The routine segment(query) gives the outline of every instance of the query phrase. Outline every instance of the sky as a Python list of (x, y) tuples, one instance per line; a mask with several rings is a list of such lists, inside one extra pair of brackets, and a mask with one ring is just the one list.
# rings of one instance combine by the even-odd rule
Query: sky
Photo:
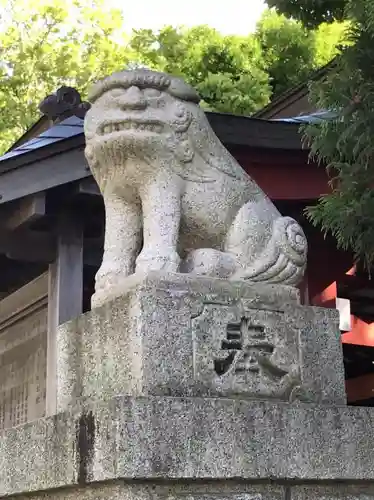
[(245, 35), (254, 30), (256, 24), (265, 8), (265, 0), (131, 0), (128, 11), (123, 3), (118, 0), (124, 10), (126, 30), (141, 28), (159, 29), (165, 25), (179, 25), (192, 26), (200, 24), (206, 24), (217, 29), (224, 34), (241, 34)]

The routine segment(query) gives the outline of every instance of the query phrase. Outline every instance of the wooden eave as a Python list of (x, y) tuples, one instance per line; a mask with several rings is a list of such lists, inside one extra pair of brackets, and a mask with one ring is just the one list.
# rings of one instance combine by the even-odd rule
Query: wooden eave
[[(85, 139), (83, 132), (68, 138), (57, 140), (51, 144), (5, 158), (0, 163), (0, 205), (29, 195), (90, 176), (90, 171), (84, 156)], [(243, 147), (259, 149), (302, 151), (302, 144), (298, 124), (268, 121), (219, 113), (207, 113), (208, 118), (216, 134), (228, 149)]]

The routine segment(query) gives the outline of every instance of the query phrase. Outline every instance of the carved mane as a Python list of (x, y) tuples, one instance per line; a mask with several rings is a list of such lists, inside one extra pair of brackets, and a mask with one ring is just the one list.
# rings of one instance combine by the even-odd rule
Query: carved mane
[[(248, 184), (251, 180), (238, 163), (223, 145), (211, 127), (203, 109), (199, 105), (200, 98), (194, 88), (180, 78), (163, 73), (145, 69), (127, 70), (114, 73), (93, 85), (89, 92), (89, 101), (93, 103), (108, 91), (117, 88), (128, 88), (135, 86), (142, 88), (153, 88), (168, 93), (180, 103), (190, 116), (188, 129), (181, 124), (185, 129), (179, 135), (181, 144), (193, 149), (186, 159), (181, 158), (181, 163), (177, 169), (176, 173), (185, 180), (192, 182), (214, 182), (216, 175), (214, 171), (217, 171)], [(252, 181), (253, 194), (262, 193), (261, 189)], [(199, 155), (203, 161), (194, 161), (194, 155)]]

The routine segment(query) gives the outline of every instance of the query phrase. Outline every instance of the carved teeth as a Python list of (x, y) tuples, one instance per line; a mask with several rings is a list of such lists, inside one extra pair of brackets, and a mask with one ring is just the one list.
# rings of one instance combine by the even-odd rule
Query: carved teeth
[(142, 131), (151, 131), (157, 133), (162, 132), (162, 125), (158, 124), (150, 123), (145, 123), (131, 122), (127, 121), (127, 122), (108, 124), (103, 126), (101, 130), (101, 134), (109, 134), (113, 132), (132, 129)]

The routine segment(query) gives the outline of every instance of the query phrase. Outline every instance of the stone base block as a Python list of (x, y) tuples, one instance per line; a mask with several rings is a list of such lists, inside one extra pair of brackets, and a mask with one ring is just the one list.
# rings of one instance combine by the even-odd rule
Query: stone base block
[[(319, 498), (326, 500), (372, 500), (373, 495), (359, 484), (374, 485), (374, 413), (371, 408), (317, 406), (312, 404), (291, 405), (287, 403), (256, 401), (244, 401), (220, 398), (125, 397), (45, 418), (0, 433), (0, 498), (18, 494), (53, 490), (48, 499), (60, 498), (55, 490), (115, 481), (131, 484), (145, 483), (156, 488), (161, 483), (169, 487), (170, 495), (174, 496), (176, 484), (186, 487), (185, 493), (195, 498), (188, 484), (206, 486), (205, 494), (201, 491), (195, 500), (209, 500), (206, 495), (220, 493), (220, 485), (232, 493), (216, 499), (246, 500), (235, 496), (239, 494), (258, 495), (267, 500), (280, 498), (277, 492), (287, 485), (291, 488), (285, 499), (300, 500)], [(98, 500), (105, 497), (85, 494), (83, 488), (76, 499)], [(125, 489), (121, 495), (108, 494), (107, 499), (128, 499)], [(350, 490), (333, 486), (343, 483), (350, 486)], [(267, 489), (263, 486), (268, 483), (275, 487)], [(237, 492), (231, 485), (239, 483)], [(71, 500), (67, 493), (62, 498)]]
[(253, 284), (208, 278), (194, 278), (184, 275), (168, 275), (152, 274), (130, 284), (128, 291), (122, 296), (58, 328), (57, 408), (62, 411), (81, 401), (107, 400), (118, 395), (175, 396), (260, 398), (282, 401), (311, 401), (326, 404), (345, 404), (345, 393), (341, 345), (337, 313), (331, 310), (300, 306), (298, 298), (298, 291), (291, 287)]
[[(374, 500), (374, 483), (373, 482), (364, 485), (357, 484), (353, 485), (348, 483), (349, 484), (319, 485), (298, 486), (290, 489), (290, 494), (287, 498), (290, 500), (309, 500), (313, 499), (324, 500)], [(346, 459), (350, 459), (347, 456)]]
[(254, 483), (218, 481), (213, 483), (208, 481), (197, 483), (187, 482), (183, 484), (171, 483), (162, 485), (158, 483), (133, 485), (115, 481), (104, 484), (93, 484), (83, 487), (40, 492), (25, 496), (7, 497), (8, 500), (374, 500), (374, 484), (360, 485), (344, 484), (301, 486), (294, 487), (286, 483), (277, 484), (276, 482), (258, 484)]
[(88, 485), (84, 488), (76, 488), (69, 490), (39, 493), (29, 496), (14, 497), (8, 500), (54, 500), (285, 500), (285, 489), (282, 485), (234, 484), (228, 484), (222, 481), (215, 484), (203, 483), (199, 485), (188, 483), (183, 485), (171, 483), (167, 485), (154, 484), (152, 485), (133, 485), (123, 484), (113, 481), (112, 483), (100, 485)]

